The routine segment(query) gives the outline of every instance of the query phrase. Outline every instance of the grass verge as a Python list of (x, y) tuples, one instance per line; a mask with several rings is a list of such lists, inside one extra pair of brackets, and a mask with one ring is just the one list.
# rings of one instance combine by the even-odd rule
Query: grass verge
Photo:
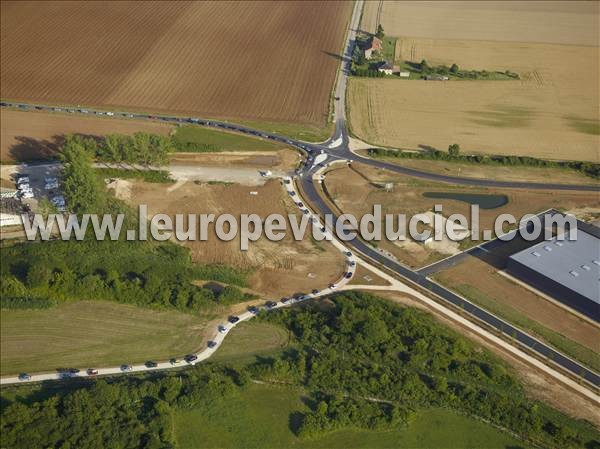
[(182, 126), (177, 128), (173, 136), (173, 142), (178, 152), (210, 152), (233, 151), (275, 151), (281, 149), (282, 145), (261, 139), (250, 137), (237, 133), (214, 130), (198, 126)]
[(487, 310), (524, 330), (539, 336), (545, 341), (560, 351), (583, 363), (587, 366), (597, 371), (600, 371), (600, 356), (592, 350), (530, 319), (511, 307), (500, 303), (491, 298), (473, 286), (465, 284), (455, 285), (450, 285), (446, 284), (448, 287), (476, 303), (482, 306)]

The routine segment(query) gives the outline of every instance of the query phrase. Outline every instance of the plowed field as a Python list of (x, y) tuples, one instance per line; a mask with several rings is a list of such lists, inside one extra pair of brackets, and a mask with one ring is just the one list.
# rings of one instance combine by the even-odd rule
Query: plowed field
[(213, 117), (303, 122), (324, 125), (327, 117), (329, 97), (338, 63), (338, 58), (351, 8), (350, 2), (87, 2), (1, 2), (1, 97), (9, 99), (181, 113), (194, 113)]

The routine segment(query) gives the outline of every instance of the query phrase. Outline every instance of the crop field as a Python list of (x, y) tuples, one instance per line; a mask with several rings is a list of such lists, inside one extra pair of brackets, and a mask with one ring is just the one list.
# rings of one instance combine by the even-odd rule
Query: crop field
[(111, 366), (123, 363), (142, 363), (150, 359), (164, 360), (176, 356), (182, 356), (201, 347), (207, 320), (211, 317), (200, 317), (173, 311), (155, 311), (122, 304), (96, 301), (79, 301), (62, 304), (51, 309), (31, 310), (1, 310), (1, 330), (0, 373), (4, 375), (27, 371), (35, 372), (52, 370), (63, 367)]
[(179, 113), (192, 113), (213, 117), (284, 122), (294, 121), (326, 126), (330, 94), (339, 60), (335, 55), (340, 53), (346, 26), (351, 14), (351, 2), (177, 2), (173, 3), (119, 2), (1, 2), (1, 97), (29, 101), (86, 105)]
[[(383, 26), (388, 34), (398, 37), (396, 55), (397, 60), (426, 61), (431, 65), (454, 64), (465, 70), (511, 71), (519, 73), (521, 79), (512, 81), (460, 81), (436, 82), (393, 80), (352, 79), (349, 85), (349, 106), (352, 129), (357, 136), (373, 144), (414, 149), (432, 147), (445, 151), (452, 142), (460, 144), (463, 152), (512, 155), (525, 155), (549, 159), (599, 161), (600, 131), (598, 53), (599, 8), (597, 3), (559, 2), (511, 2), (503, 4), (484, 2), (431, 3), (384, 2), (380, 15)], [(363, 28), (371, 29), (374, 12), (364, 15)], [(367, 12), (379, 4), (368, 3)]]
[(109, 133), (132, 134), (139, 131), (167, 135), (173, 127), (164, 123), (124, 120), (96, 117), (87, 117), (78, 115), (52, 114), (41, 112), (23, 112), (1, 108), (0, 113), (0, 161), (5, 162), (15, 162), (49, 158), (55, 156), (57, 150), (61, 145), (66, 134), (79, 134), (91, 136), (102, 136)]
[[(332, 169), (327, 175), (325, 181), (326, 188), (337, 206), (345, 213), (351, 213), (358, 217), (373, 211), (373, 205), (381, 204), (383, 213), (406, 214), (408, 220), (413, 214), (430, 212), (437, 203), (443, 206), (442, 215), (446, 217), (457, 212), (470, 219), (470, 203), (448, 198), (442, 199), (428, 198), (423, 195), (428, 192), (436, 192), (444, 194), (468, 193), (507, 197), (507, 204), (493, 209), (479, 209), (480, 229), (494, 229), (494, 220), (499, 214), (507, 213), (520, 217), (528, 213), (536, 213), (552, 208), (569, 210), (576, 214), (600, 208), (600, 199), (596, 192), (559, 192), (538, 190), (528, 191), (513, 189), (492, 189), (458, 186), (415, 179), (360, 164), (353, 164), (354, 169), (346, 168)], [(411, 240), (393, 243), (385, 239), (378, 243), (379, 248), (390, 252), (403, 262), (415, 267), (422, 267), (446, 256), (458, 252), (461, 248), (458, 242), (445, 241), (429, 245), (424, 245)], [(386, 183), (393, 183), (393, 191), (387, 191), (384, 187)]]
[[(248, 251), (240, 251), (239, 236), (228, 242), (219, 240), (212, 225), (208, 232), (208, 240), (183, 242), (190, 249), (193, 260), (199, 263), (222, 263), (253, 272), (249, 279), (251, 289), (262, 295), (284, 296), (299, 292), (309, 292), (314, 288), (323, 288), (342, 275), (344, 268), (343, 256), (330, 243), (313, 241), (308, 235), (301, 241), (294, 240), (288, 227), (285, 238), (279, 242), (269, 241), (264, 235), (256, 242), (250, 242)], [(272, 180), (261, 186), (246, 186), (239, 184), (190, 182), (177, 183), (165, 190), (163, 185), (137, 182), (130, 187), (132, 204), (147, 204), (149, 215), (163, 213), (173, 216), (177, 214), (231, 214), (237, 217), (241, 214), (257, 214), (263, 219), (270, 214), (277, 213), (285, 216), (289, 213), (299, 213), (278, 181)]]

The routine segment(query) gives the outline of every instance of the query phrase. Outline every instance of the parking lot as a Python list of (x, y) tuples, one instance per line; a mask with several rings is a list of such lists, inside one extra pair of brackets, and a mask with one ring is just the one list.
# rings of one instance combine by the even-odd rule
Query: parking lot
[(18, 198), (34, 212), (39, 211), (39, 202), (42, 198), (46, 198), (61, 212), (66, 211), (66, 205), (60, 188), (61, 172), (61, 164), (23, 164), (12, 167), (8, 174), (10, 180), (15, 183), (15, 188), (19, 191)]

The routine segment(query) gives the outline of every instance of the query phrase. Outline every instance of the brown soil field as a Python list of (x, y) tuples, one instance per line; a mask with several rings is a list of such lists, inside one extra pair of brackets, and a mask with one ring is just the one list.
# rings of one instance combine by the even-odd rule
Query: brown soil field
[(70, 134), (80, 134), (94, 136), (100, 136), (110, 133), (132, 134), (141, 131), (167, 135), (172, 129), (171, 125), (155, 122), (134, 121), (95, 117), (83, 117), (79, 115), (50, 114), (42, 112), (23, 112), (11, 110), (0, 109), (0, 160), (4, 162), (14, 162), (47, 158), (53, 156), (62, 143), (65, 135)]
[[(210, 226), (207, 241), (183, 242), (184, 245), (190, 248), (193, 260), (199, 263), (222, 263), (253, 271), (250, 281), (250, 288), (259, 294), (277, 296), (289, 295), (299, 292), (309, 292), (314, 288), (323, 288), (342, 275), (345, 267), (344, 258), (332, 245), (325, 242), (314, 242), (307, 236), (302, 242), (293, 240), (291, 232), (287, 232), (285, 238), (278, 242), (272, 242), (263, 237), (256, 242), (251, 242), (248, 251), (240, 251), (238, 238), (228, 242), (220, 241), (214, 233), (214, 226)], [(268, 214), (277, 213), (285, 215), (289, 213), (299, 214), (278, 181), (270, 180), (263, 186), (248, 187), (236, 184), (230, 185), (214, 184), (178, 183), (165, 190), (164, 185), (135, 182), (131, 189), (131, 203), (136, 204), (147, 204), (149, 214), (164, 213), (172, 216), (176, 214), (228, 213), (238, 216), (243, 213), (256, 213), (264, 219)], [(251, 195), (250, 191), (257, 191), (257, 195)]]
[(537, 295), (507, 278), (497, 273), (494, 267), (475, 257), (468, 257), (467, 259), (435, 276), (446, 285), (454, 286), (463, 284), (471, 286), (496, 301), (518, 311), (527, 317), (597, 352), (600, 339), (600, 328), (595, 326), (571, 313), (565, 312), (565, 309)]
[(387, 34), (394, 36), (407, 36), (452, 39), (463, 39), (518, 42), (535, 42), (580, 45), (598, 45), (600, 37), (598, 16), (600, 12), (600, 7), (597, 2), (583, 1), (407, 1), (400, 2), (394, 1), (373, 2), (365, 2), (361, 26), (364, 31), (375, 32), (378, 21), (378, 11), (381, 7), (379, 19)]
[[(327, 173), (324, 183), (336, 206), (344, 212), (354, 214), (359, 220), (364, 214), (372, 213), (374, 204), (381, 204), (383, 214), (406, 214), (408, 221), (412, 215), (433, 210), (434, 205), (439, 204), (443, 206), (442, 213), (445, 217), (457, 213), (464, 215), (470, 220), (470, 205), (458, 200), (425, 198), (423, 192), (456, 192), (507, 195), (508, 203), (496, 209), (479, 209), (480, 232), (486, 229), (493, 230), (495, 218), (500, 214), (509, 213), (518, 218), (528, 213), (537, 213), (552, 208), (571, 210), (600, 209), (600, 198), (596, 192), (529, 191), (514, 189), (490, 189), (449, 185), (419, 180), (360, 164), (353, 164), (354, 170), (346, 167), (334, 169)], [(413, 267), (422, 267), (446, 256), (422, 244), (407, 240), (399, 245), (383, 239), (377, 246), (392, 253), (401, 261)], [(389, 182), (394, 183), (393, 192), (387, 192), (382, 186)]]
[[(436, 82), (393, 80), (352, 79), (349, 85), (349, 109), (352, 128), (358, 137), (373, 144), (414, 149), (428, 147), (446, 150), (451, 143), (460, 143), (463, 152), (512, 155), (525, 155), (549, 159), (600, 161), (600, 82), (598, 49), (600, 21), (598, 2), (384, 2), (380, 16), (387, 34), (397, 37), (396, 60), (427, 61), (430, 65), (455, 64), (466, 70), (510, 71), (519, 73), (522, 79), (513, 81), (462, 81)], [(367, 3), (362, 28), (372, 29), (378, 3)]]
[(273, 169), (283, 170), (287, 170), (295, 168), (299, 162), (300, 156), (297, 152), (288, 149), (284, 149), (275, 152), (271, 151), (260, 152), (256, 151), (244, 152), (195, 153), (177, 153), (172, 155), (170, 159), (171, 163), (175, 165), (223, 166), (248, 167), (269, 167)]
[[(525, 182), (547, 182), (551, 179), (553, 183), (576, 184), (598, 184), (595, 179), (574, 170), (566, 169), (538, 167), (527, 167), (494, 165), (462, 163), (438, 160), (431, 160), (385, 157), (385, 161), (401, 166), (416, 169), (427, 172), (452, 176), (459, 176), (465, 178), (490, 179), (495, 180)], [(361, 150), (357, 153), (368, 157), (367, 151)]]
[(1, 98), (64, 104), (96, 105), (104, 107), (179, 113), (195, 113), (211, 117), (305, 122), (325, 126), (327, 119), (330, 93), (334, 80), (347, 23), (351, 13), (350, 2), (59, 2), (6, 2), (1, 4)]

